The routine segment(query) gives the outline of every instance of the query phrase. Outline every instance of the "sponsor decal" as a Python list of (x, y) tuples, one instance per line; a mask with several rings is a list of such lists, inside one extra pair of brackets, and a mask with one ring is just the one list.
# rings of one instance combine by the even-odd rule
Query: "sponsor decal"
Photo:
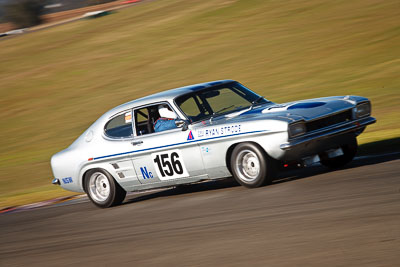
[(140, 167), (141, 172), (143, 177), (143, 179), (150, 179), (155, 177), (153, 175), (152, 172), (148, 171), (147, 168), (148, 167)]
[(125, 123), (131, 123), (132, 121), (132, 112), (127, 112), (129, 113), (125, 113)]
[(201, 151), (204, 153), (208, 153), (210, 151), (209, 147), (201, 147)]
[(63, 178), (61, 179), (64, 184), (68, 184), (73, 182), (73, 181), (72, 177), (65, 177), (67, 178)]
[(222, 136), (236, 134), (241, 133), (241, 125), (239, 124), (233, 124), (235, 125), (222, 126), (205, 129), (201, 129), (197, 131), (198, 137), (203, 137), (208, 138), (206, 137)]
[(187, 140), (194, 140), (194, 137), (192, 131), (190, 131), (188, 136)]

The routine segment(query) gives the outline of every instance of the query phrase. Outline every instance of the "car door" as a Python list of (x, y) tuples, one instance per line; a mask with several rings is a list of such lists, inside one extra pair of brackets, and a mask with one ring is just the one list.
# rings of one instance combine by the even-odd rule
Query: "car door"
[(126, 151), (132, 151), (133, 129), (132, 110), (130, 109), (116, 114), (108, 120), (104, 127), (104, 138), (107, 140), (102, 145), (96, 148), (99, 152), (99, 154), (107, 150), (107, 155), (100, 156), (95, 160), (98, 162), (104, 161), (112, 167), (108, 169), (121, 185), (127, 188), (140, 184), (137, 178), (137, 175), (132, 162), (130, 153)]
[[(155, 133), (153, 126), (158, 117), (157, 107), (160, 103), (141, 107), (134, 110), (135, 128), (135, 136), (132, 142), (134, 149), (132, 156), (133, 164), (137, 174), (138, 180), (143, 184), (174, 184), (189, 181), (199, 180), (207, 178), (199, 147), (195, 141), (190, 130), (182, 131), (182, 128), (177, 128)], [(170, 107), (169, 103), (163, 103)]]

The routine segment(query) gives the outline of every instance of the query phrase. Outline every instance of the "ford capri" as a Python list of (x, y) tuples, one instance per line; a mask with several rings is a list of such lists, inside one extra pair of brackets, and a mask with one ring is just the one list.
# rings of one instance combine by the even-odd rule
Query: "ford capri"
[(311, 99), (279, 104), (270, 101), (233, 80), (221, 80), (173, 89), (134, 100), (113, 108), (103, 115), (66, 149), (52, 156), (51, 165), (54, 176), (53, 183), (67, 190), (85, 193), (96, 206), (103, 208), (121, 204), (128, 192), (175, 186), (209, 180), (233, 177), (241, 185), (252, 188), (270, 184), (284, 165), (293, 164), (305, 166), (319, 162), (330, 168), (339, 168), (350, 162), (357, 152), (357, 136), (363, 132), (367, 125), (375, 123), (375, 118), (371, 117), (371, 105), (369, 99), (358, 96), (337, 96)]

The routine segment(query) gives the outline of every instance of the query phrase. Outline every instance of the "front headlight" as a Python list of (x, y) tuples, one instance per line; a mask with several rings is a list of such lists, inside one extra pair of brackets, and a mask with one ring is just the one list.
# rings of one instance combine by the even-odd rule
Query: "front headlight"
[(304, 134), (306, 131), (305, 123), (303, 122), (295, 122), (297, 123), (290, 124), (288, 128), (289, 132), (289, 137), (291, 138), (299, 136)]
[(371, 112), (371, 106), (370, 102), (364, 102), (362, 103), (357, 105), (353, 110), (354, 118), (356, 119), (361, 118), (367, 116), (369, 116)]

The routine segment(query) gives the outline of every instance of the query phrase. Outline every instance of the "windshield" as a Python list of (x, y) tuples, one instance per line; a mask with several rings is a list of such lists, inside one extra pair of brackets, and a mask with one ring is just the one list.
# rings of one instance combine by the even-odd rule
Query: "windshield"
[(175, 98), (175, 101), (178, 106), (186, 115), (191, 122), (194, 122), (217, 116), (239, 111), (250, 107), (254, 105), (268, 103), (269, 101), (261, 97), (237, 82), (232, 82), (191, 93)]

